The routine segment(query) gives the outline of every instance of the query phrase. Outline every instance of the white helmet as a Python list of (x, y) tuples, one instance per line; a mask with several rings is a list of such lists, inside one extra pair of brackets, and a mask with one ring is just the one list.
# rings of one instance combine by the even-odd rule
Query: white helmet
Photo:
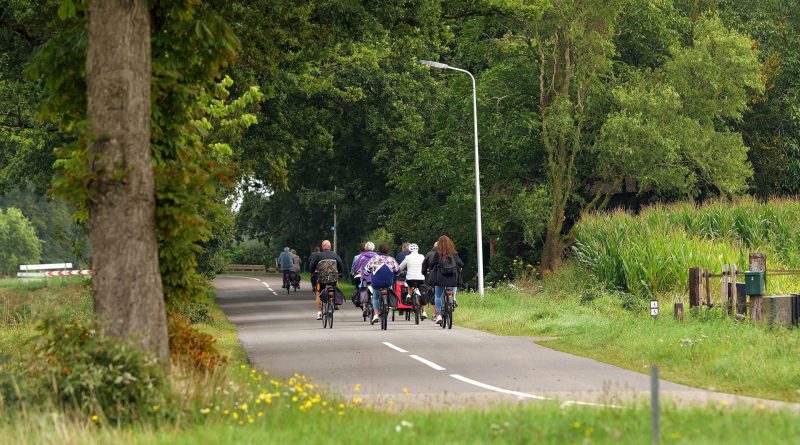
[(417, 244), (413, 243), (411, 243), (408, 247), (409, 251), (412, 252), (418, 252), (419, 249)]

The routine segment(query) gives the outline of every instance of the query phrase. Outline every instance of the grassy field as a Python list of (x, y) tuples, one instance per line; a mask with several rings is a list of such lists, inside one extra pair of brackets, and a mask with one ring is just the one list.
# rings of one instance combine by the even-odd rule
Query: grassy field
[[(356, 390), (347, 397), (323, 393), (313, 382), (300, 375), (286, 381), (272, 380), (266, 371), (253, 369), (247, 364), (234, 327), (216, 305), (212, 305), (207, 321), (194, 325), (200, 330), (214, 336), (220, 349), (230, 357), (228, 364), (214, 374), (202, 376), (173, 367), (170, 378), (176, 400), (158, 409), (158, 415), (147, 421), (135, 421), (124, 426), (107, 425), (102, 418), (83, 418), (60, 413), (56, 407), (30, 406), (24, 411), (3, 412), (0, 418), (0, 443), (19, 444), (169, 444), (222, 443), (252, 444), (271, 443), (409, 443), (537, 443), (550, 444), (577, 443), (642, 444), (649, 439), (649, 410), (644, 405), (621, 409), (602, 409), (591, 407), (562, 407), (552, 402), (538, 402), (526, 405), (509, 404), (482, 410), (475, 409), (434, 412), (415, 410), (398, 413), (381, 412), (363, 408)], [(580, 332), (577, 324), (587, 322), (589, 330), (602, 326), (597, 307), (581, 305), (574, 297), (581, 289), (561, 286), (558, 295), (555, 287), (545, 283), (541, 295), (560, 304), (543, 304), (515, 305), (514, 298), (526, 298), (506, 292), (491, 291), (483, 304), (469, 294), (459, 295), (458, 321), (496, 330), (502, 326), (495, 320), (503, 320), (502, 334)], [(800, 432), (800, 417), (791, 413), (710, 406), (690, 409), (664, 408), (662, 416), (663, 443), (793, 443)], [(88, 317), (92, 308), (87, 287), (78, 285), (64, 288), (47, 288), (19, 294), (28, 298), (35, 314), (74, 306), (75, 316)], [(0, 326), (0, 346), (2, 350), (15, 349), (20, 360), (24, 351), (19, 342), (32, 333), (31, 325), (36, 319), (32, 316), (12, 325)], [(559, 317), (558, 313), (575, 309), (579, 318)], [(576, 283), (586, 277), (573, 270), (573, 276), (562, 276)], [(495, 317), (489, 314), (490, 305), (497, 311)], [(531, 323), (530, 318), (537, 318), (542, 323)]]
[[(657, 320), (650, 320), (647, 301), (603, 290), (590, 273), (573, 264), (540, 282), (533, 282), (523, 289), (489, 290), (482, 301), (474, 294), (460, 293), (456, 324), (503, 335), (526, 336), (553, 336), (559, 338), (542, 344), (552, 348), (593, 358), (642, 373), (652, 364), (660, 366), (663, 379), (717, 391), (796, 402), (800, 401), (800, 370), (797, 365), (800, 354), (800, 330), (759, 328), (749, 323), (735, 323), (717, 310), (702, 309), (695, 314), (688, 314), (684, 321), (675, 321), (663, 301), (662, 316)], [(632, 311), (622, 308), (624, 303), (637, 308)]]

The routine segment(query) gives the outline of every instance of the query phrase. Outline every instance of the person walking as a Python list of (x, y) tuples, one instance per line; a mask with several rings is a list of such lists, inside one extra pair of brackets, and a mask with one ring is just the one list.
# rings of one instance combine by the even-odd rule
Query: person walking
[(290, 251), (290, 247), (284, 247), (283, 252), (279, 255), (278, 262), (283, 275), (283, 288), (290, 288), (290, 276), (293, 271), (294, 267), (294, 259)]
[(458, 287), (461, 281), (461, 270), (463, 267), (463, 261), (461, 260), (451, 239), (443, 234), (437, 241), (437, 248), (431, 261), (428, 266), (430, 270), (430, 281), (434, 288), (434, 299), (436, 314), (434, 318), (434, 322), (441, 323), (442, 319), (440, 314), (442, 302), (442, 296), (448, 287), (452, 291), (454, 298)]

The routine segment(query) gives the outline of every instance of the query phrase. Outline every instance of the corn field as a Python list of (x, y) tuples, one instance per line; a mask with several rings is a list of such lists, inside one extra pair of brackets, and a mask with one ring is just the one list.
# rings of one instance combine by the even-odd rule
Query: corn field
[(778, 200), (762, 203), (748, 197), (735, 201), (716, 201), (700, 206), (690, 203), (650, 206), (635, 216), (622, 210), (585, 215), (575, 228), (576, 242), (573, 247), (576, 259), (591, 269), (600, 281), (611, 287), (644, 296), (686, 290), (689, 267), (707, 267), (713, 273), (719, 273), (723, 264), (736, 264), (740, 270), (747, 270), (748, 254), (752, 252), (767, 253), (769, 269), (788, 268), (800, 268), (800, 200)]

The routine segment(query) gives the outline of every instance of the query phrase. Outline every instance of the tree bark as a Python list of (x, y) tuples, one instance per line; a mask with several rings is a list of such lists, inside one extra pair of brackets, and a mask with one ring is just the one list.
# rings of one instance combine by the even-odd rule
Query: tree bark
[(90, 240), (92, 245), (93, 281), (93, 295), (98, 329), (105, 334), (117, 337), (158, 356), (164, 365), (168, 366), (168, 342), (165, 309), (155, 233), (155, 201), (154, 178), (150, 147), (151, 92), (151, 62), (150, 19), (147, 0), (89, 0), (88, 5), (87, 90), (87, 114), (90, 124), (90, 169), (95, 177), (89, 186)]

